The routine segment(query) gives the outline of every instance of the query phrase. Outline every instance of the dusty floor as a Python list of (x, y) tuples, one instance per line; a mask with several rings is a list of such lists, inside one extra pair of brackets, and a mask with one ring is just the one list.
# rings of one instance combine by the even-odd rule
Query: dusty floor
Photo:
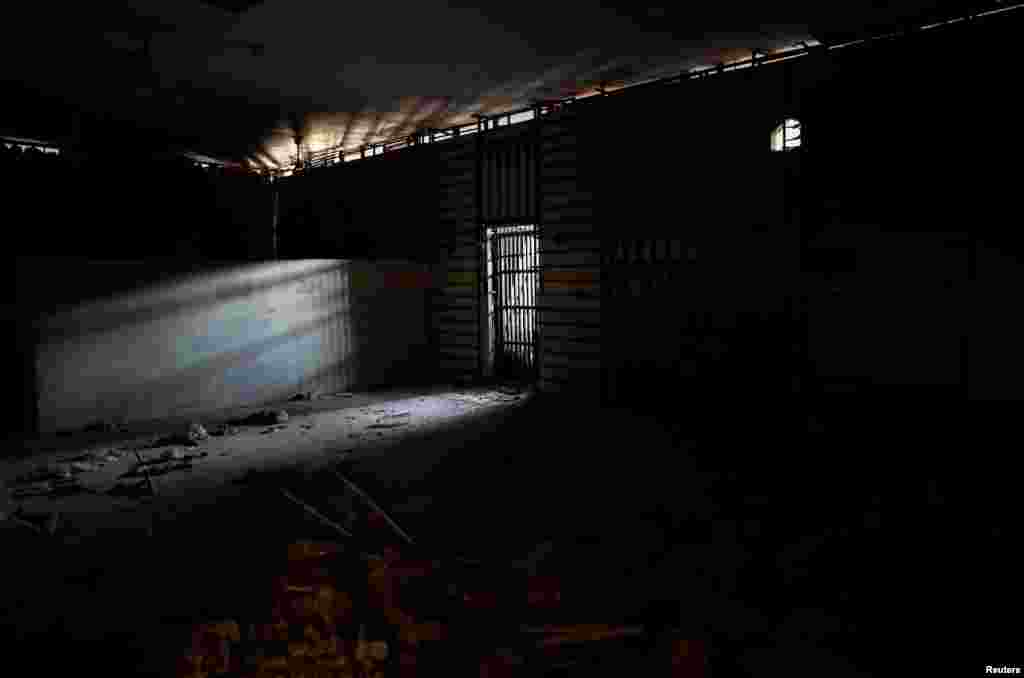
[[(673, 407), (658, 415), (583, 407), (527, 392), (518, 397), (487, 389), (437, 388), (379, 393), (283, 405), (291, 416), (284, 429), (260, 426), (177, 450), (196, 457), (191, 468), (154, 477), (156, 497), (114, 497), (107, 494), (136, 463), (132, 452), (78, 477), (87, 491), (56, 499), (37, 497), (22, 502), (27, 514), (39, 516), (44, 534), (3, 522), (6, 618), (22, 647), (65, 652), (29, 655), (122, 673), (159, 675), (190, 622), (239, 614), (271, 572), (284, 544), (299, 538), (334, 536), (280, 493), (284, 488), (331, 514), (334, 482), (324, 470), (337, 465), (379, 501), (419, 541), (441, 552), (568, 575), (567, 607), (583, 621), (665, 623), (707, 640), (715, 675), (873, 675), (884, 667), (895, 637), (911, 642), (906, 628), (937, 601), (971, 602), (977, 620), (972, 630), (1001, 627), (979, 615), (1008, 579), (1008, 561), (994, 560), (970, 593), (951, 583), (975, 553), (1002, 547), (1021, 533), (1016, 522), (996, 512), (973, 518), (992, 523), (979, 530), (960, 508), (976, 503), (979, 495), (928, 474), (906, 450), (924, 440), (894, 436), (889, 446), (849, 428), (828, 437), (733, 413), (708, 418)], [(38, 464), (136, 446), (154, 436), (48, 440), (31, 445), (32, 456), (5, 463), (0, 478), (10, 480)], [(45, 534), (46, 516), (61, 513), (53, 536)], [(148, 460), (169, 449), (141, 450)], [(182, 422), (166, 423), (165, 430), (181, 430)]]

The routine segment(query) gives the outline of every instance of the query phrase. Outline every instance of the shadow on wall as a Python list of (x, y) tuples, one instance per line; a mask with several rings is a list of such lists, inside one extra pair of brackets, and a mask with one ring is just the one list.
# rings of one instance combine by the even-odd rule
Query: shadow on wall
[[(382, 375), (368, 373), (417, 353), (427, 340), (423, 309), (425, 289), (394, 289), (381, 294), (372, 291), (380, 276), (375, 265), (339, 260), (305, 260), (244, 265), (209, 265), (118, 294), (113, 285), (92, 299), (47, 305), (35, 315), (36, 355), (40, 432), (78, 428), (99, 419), (127, 422), (190, 415), (265, 402), (289, 396), (297, 389), (345, 390), (364, 382), (382, 381)], [(119, 262), (73, 262), (78, 274), (97, 273), (115, 281)], [(34, 275), (54, 277), (54, 262), (34, 260)], [(385, 303), (390, 309), (374, 310)]]

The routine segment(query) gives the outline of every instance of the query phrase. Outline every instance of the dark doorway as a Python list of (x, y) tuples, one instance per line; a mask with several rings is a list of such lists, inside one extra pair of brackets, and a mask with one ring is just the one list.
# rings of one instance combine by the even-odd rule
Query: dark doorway
[(536, 379), (537, 353), (537, 302), (540, 280), (540, 241), (536, 226), (529, 224), (490, 226), (486, 230), (487, 245), (488, 329), (492, 340), (494, 375), (500, 378), (528, 382)]

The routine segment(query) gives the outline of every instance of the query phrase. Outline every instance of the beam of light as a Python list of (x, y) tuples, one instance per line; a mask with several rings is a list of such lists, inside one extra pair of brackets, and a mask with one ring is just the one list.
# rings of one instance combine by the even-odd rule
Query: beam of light
[[(261, 401), (285, 394), (314, 378), (333, 390), (346, 390), (360, 374), (359, 343), (349, 316), (353, 311), (351, 288), (352, 262), (333, 260), (307, 260), (229, 267), (218, 271), (182, 276), (164, 283), (59, 310), (41, 321), (37, 362), (40, 398), (40, 424), (42, 431), (75, 428), (99, 418), (155, 419), (192, 411), (199, 412)], [(104, 264), (116, 275), (117, 262)], [(103, 268), (102, 261), (89, 265)]]

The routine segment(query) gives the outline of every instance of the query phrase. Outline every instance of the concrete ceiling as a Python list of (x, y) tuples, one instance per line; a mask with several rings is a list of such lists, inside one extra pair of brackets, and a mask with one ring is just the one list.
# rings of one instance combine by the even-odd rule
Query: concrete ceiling
[(103, 9), (22, 4), (8, 18), (10, 27), (0, 46), (4, 80), (25, 82), (84, 111), (133, 122), (144, 129), (164, 130), (177, 146), (213, 157), (271, 167), (289, 166), (294, 157), (296, 132), (302, 136), (305, 152), (340, 146), (349, 149), (427, 127), (443, 127), (471, 122), (473, 113), (493, 114), (528, 106), (530, 101), (584, 93), (603, 81), (613, 86), (750, 56), (750, 49), (777, 50), (811, 39), (825, 40), (879, 26), (962, 13), (964, 2), (885, 3), (855, 0), (811, 4), (781, 0), (748, 8), (722, 3), (667, 3), (659, 7), (618, 0), (603, 3), (581, 0), (512, 3), (424, 0), (413, 2), (325, 2), (313, 0), (210, 0), (140, 0), (102, 3)]

